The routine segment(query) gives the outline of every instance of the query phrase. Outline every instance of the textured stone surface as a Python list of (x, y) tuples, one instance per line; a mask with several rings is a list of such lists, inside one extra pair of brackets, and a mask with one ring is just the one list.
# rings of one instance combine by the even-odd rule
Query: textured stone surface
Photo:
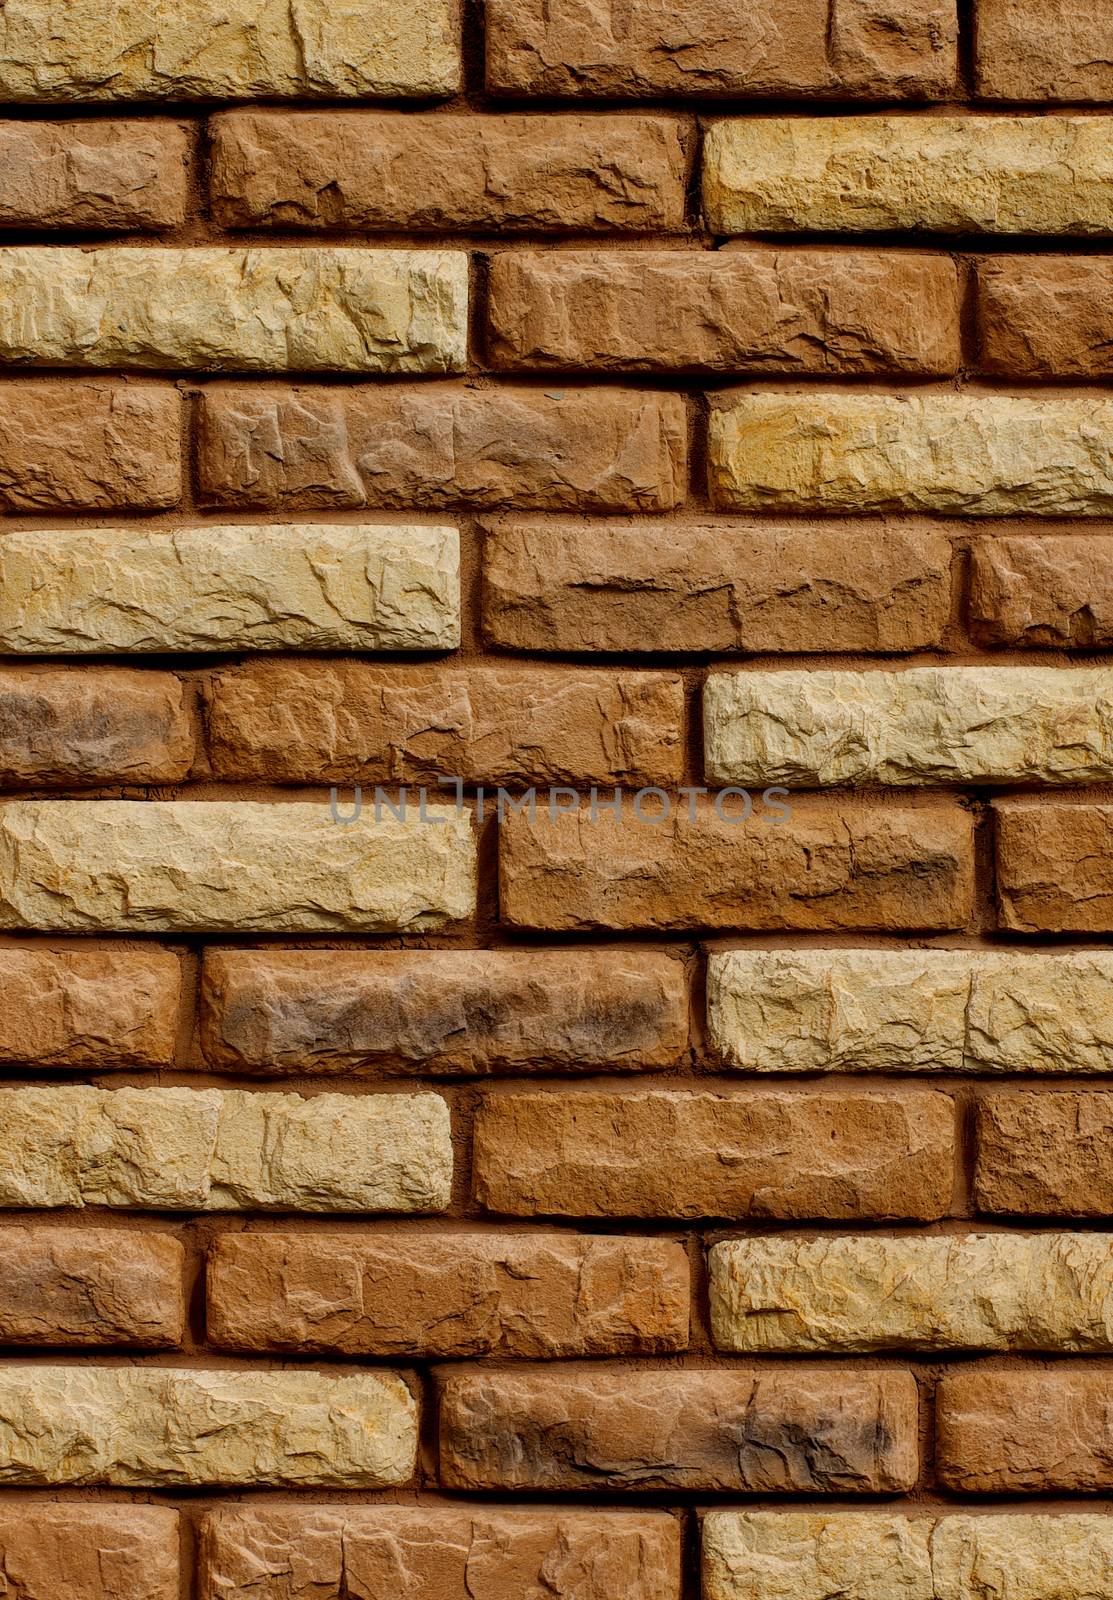
[(516, 1600), (542, 1596), (554, 1600), (675, 1600), (680, 1578), (680, 1524), (672, 1517), (652, 1511), (623, 1512), (470, 1506), (347, 1506), (341, 1507), (223, 1508), (205, 1513), (200, 1540), (201, 1600), (280, 1600), (336, 1596), (346, 1583), (352, 1598), (403, 1594), (410, 1600)]
[(511, 523), (491, 529), (485, 542), (483, 608), (484, 632), (492, 644), (519, 650), (727, 652), (742, 651), (901, 651), (938, 645), (949, 620), (951, 544), (940, 532), (897, 524), (886, 525), (883, 536), (863, 543), (860, 524), (723, 522), (698, 524)]
[(1113, 16), (1102, 0), (978, 0), (975, 66), (978, 93), (981, 98), (1015, 101), (1070, 101), (1106, 103), (1113, 99)]
[(58, 1367), (18, 1365), (0, 1369), (0, 1484), (102, 1484), (129, 1486), (281, 1485), (367, 1488), (404, 1483), (413, 1475), (418, 1407), (402, 1379), (387, 1372), (335, 1377), (312, 1371), (213, 1371), (115, 1367)]
[(652, 251), (642, 252), (503, 252), (493, 257), (490, 275), (490, 354), (495, 366), (508, 368), (817, 373), (888, 372), (943, 375), (957, 370), (959, 355), (958, 288), (954, 263), (941, 257), (870, 253), (735, 251)]
[(429, 0), (417, 10), (393, 0), (289, 0), (197, 0), (186, 10), (168, 0), (116, 0), (109, 12), (95, 0), (69, 0), (61, 13), (51, 0), (7, 0), (0, 23), (0, 94), (10, 101), (36, 103), (271, 97), (417, 96), (450, 93), (460, 85), (460, 65), (454, 11), (448, 0)]
[(180, 225), (186, 213), (186, 130), (178, 124), (137, 119), (62, 123), (21, 121), (0, 122), (0, 224), (27, 228), (84, 227), (123, 231), (168, 228)]
[(1113, 930), (1113, 805), (1054, 803), (1044, 798), (1038, 809), (1007, 802), (995, 803), (998, 913), (1003, 927), (1016, 931), (1100, 933)]
[(955, 1107), (949, 1096), (930, 1091), (830, 1091), (802, 1094), (761, 1091), (727, 1095), (642, 1089), (625, 1092), (491, 1094), (481, 1104), (475, 1127), (475, 1195), (487, 1210), (511, 1215), (829, 1218), (936, 1218), (948, 1211), (953, 1180)]
[(169, 532), (132, 529), (30, 530), (8, 534), (0, 543), (0, 647), (11, 652), (80, 654), (85, 653), (301, 649), (346, 651), (452, 649), (459, 644), (459, 540), (456, 528), (413, 525), (208, 525)]
[(785, 397), (774, 392), (727, 396), (711, 414), (708, 484), (716, 506), (746, 511), (929, 512), (973, 516), (1108, 516), (1113, 509), (1113, 402), (1093, 396), (1040, 398), (979, 394), (886, 395), (831, 391)]
[(955, 80), (956, 8), (946, 0), (779, 0), (759, 10), (723, 9), (706, 0), (691, 0), (680, 9), (663, 0), (637, 0), (621, 5), (614, 0), (490, 0), (486, 14), (487, 86), (504, 92), (609, 96), (673, 94), (688, 95), (841, 95), (884, 99), (945, 97)]
[[(194, 735), (181, 681), (170, 674), (108, 668), (88, 670), (79, 675), (70, 669), (44, 670), (0, 666), (0, 781), (11, 787), (52, 783), (77, 785), (177, 783), (188, 773), (194, 758)], [(2, 580), (5, 541), (0, 541), (0, 576)]]
[(207, 248), (94, 249), (32, 246), (0, 249), (0, 360), (13, 365), (225, 371), (454, 372), (465, 367), (469, 264), (465, 251), (372, 250), (364, 248), (253, 249)]
[(703, 194), (705, 216), (713, 233), (902, 231), (909, 232), (1107, 236), (1113, 231), (1113, 149), (1106, 119), (1080, 116), (997, 116), (770, 118), (721, 121), (710, 127), (704, 149)]
[(180, 397), (170, 386), (67, 381), (0, 383), (0, 509), (11, 512), (126, 509), (157, 510), (176, 507), (181, 494)]
[(200, 1038), (206, 1059), (212, 1066), (233, 1071), (346, 1073), (361, 1067), (470, 1074), (540, 1070), (642, 1069), (674, 1065), (688, 1044), (686, 977), (683, 962), (661, 952), (577, 949), (572, 950), (428, 951), (206, 951), (202, 973)]
[(989, 644), (1061, 648), (1094, 648), (1113, 644), (1113, 537), (1099, 536), (1011, 536), (976, 540), (971, 551), (970, 605), (971, 624), (980, 641)]
[(214, 118), (210, 185), (215, 216), (224, 227), (282, 227), (387, 229), (524, 229), (608, 231), (678, 231), (683, 227), (686, 168), (678, 120), (664, 116), (578, 115), (574, 114), (412, 117), (396, 113), (326, 111), (273, 114), (251, 111), (230, 112)]
[(1105, 1515), (996, 1514), (992, 1516), (947, 1516), (937, 1523), (931, 1540), (937, 1600), (1072, 1600), (1101, 1595), (1113, 1583), (1113, 1519)]
[(441, 1475), (446, 1487), (467, 1490), (718, 1490), (766, 1493), (822, 1492), (843, 1494), (889, 1492), (911, 1488), (917, 1476), (916, 1387), (911, 1374), (894, 1370), (875, 1374), (798, 1367), (790, 1374), (728, 1370), (703, 1371), (672, 1368), (662, 1371), (585, 1372), (574, 1369), (464, 1374), (448, 1378), (443, 1389), (440, 1425)]
[(907, 786), (940, 784), (1099, 783), (1113, 780), (1113, 672), (1106, 668), (949, 667), (890, 672), (813, 671), (712, 673), (703, 691), (705, 770), (709, 782), (804, 787), (871, 785)]
[(182, 983), (178, 956), (155, 950), (71, 949), (57, 952), (0, 948), (0, 1064), (28, 1064), (38, 1068), (166, 1067), (172, 1064)]
[(178, 1512), (167, 1508), (141, 1505), (90, 1506), (73, 1503), (53, 1505), (34, 1502), (5, 1505), (0, 1510), (0, 1567), (11, 1600), (125, 1600), (180, 1600)]
[[(937, 1525), (931, 1519), (900, 1514), (779, 1510), (755, 1511), (710, 1510), (702, 1526), (703, 1600), (849, 1600), (942, 1600), (942, 1592), (934, 1584), (932, 1535)], [(954, 1593), (946, 1600), (975, 1600), (975, 1595)]]
[[(937, 1468), (944, 1487), (961, 1493), (1108, 1492), (1113, 1485), (1113, 1466), (1109, 1446), (1110, 1378), (1108, 1372), (1047, 1368), (1036, 1370), (969, 1370), (944, 1377), (936, 1393)], [(1036, 1593), (1043, 1599), (1042, 1583)]]
[(986, 1213), (1107, 1217), (1113, 1210), (1113, 1095), (1104, 1091), (1052, 1091), (1046, 1090), (986, 1094), (977, 1101), (975, 1117), (975, 1198), (979, 1210)]
[(207, 1331), (214, 1343), (231, 1349), (326, 1352), (408, 1358), (481, 1356), (551, 1358), (681, 1350), (688, 1345), (690, 1267), (683, 1246), (666, 1240), (556, 1235), (408, 1234), (359, 1239), (348, 1235), (246, 1233), (221, 1237), (210, 1251), (207, 1268)]
[(1005, 376), (1095, 378), (1113, 376), (1113, 263), (1106, 259), (1032, 256), (1011, 258), (1003, 256), (980, 261), (977, 268), (980, 369)]
[(169, 1088), (124, 1088), (109, 1090), (69, 1086), (0, 1090), (7, 1134), (0, 1156), (0, 1204), (11, 1207), (103, 1206), (157, 1210), (440, 1211), (448, 1205), (452, 1166), (448, 1106), (435, 1094), (337, 1095), (315, 1096)]
[(675, 506), (685, 493), (686, 419), (682, 397), (641, 391), (429, 388), (405, 391), (392, 387), (370, 386), (342, 390), (262, 391), (258, 389), (207, 389), (202, 397), (199, 472), (203, 495), (212, 503), (233, 506), (364, 506), (436, 507), (457, 503), (482, 507), (657, 511)]
[(385, 806), (378, 821), (370, 804), (352, 824), (335, 824), (327, 803), (62, 801), (11, 801), (0, 805), (0, 928), (68, 931), (419, 931), (471, 915), (475, 902), (475, 845), (469, 814), (430, 805), (423, 823), (412, 806), (400, 821)]
[(896, 1350), (1113, 1351), (1113, 1238), (1105, 1234), (993, 1234), (923, 1238), (870, 1235), (803, 1240), (781, 1236), (738, 1240), (714, 1245), (709, 1254), (712, 1329), (719, 1349), (750, 1353)]
[(442, 774), (469, 784), (547, 785), (552, 783), (675, 786), (682, 778), (683, 683), (679, 677), (653, 673), (473, 666), (458, 671), (445, 666), (381, 669), (361, 663), (280, 663), (262, 664), (220, 673), (208, 688), (208, 729), (214, 771), (224, 775), (281, 782), (425, 782), (434, 787)]
[(4, 1344), (177, 1346), (184, 1331), (184, 1253), (181, 1245), (173, 1236), (134, 1231), (13, 1226), (0, 1229), (0, 1339)]
[(783, 798), (764, 806), (758, 794), (748, 821), (740, 797), (723, 800), (718, 810), (708, 801), (694, 802), (694, 820), (684, 799), (677, 801), (667, 822), (649, 823), (602, 813), (539, 810), (534, 822), (524, 813), (505, 818), (500, 829), (500, 900), (503, 920), (516, 927), (561, 930), (608, 928), (900, 929), (961, 927), (969, 916), (972, 892), (971, 819), (956, 806), (915, 811), (841, 804), (837, 809), (816, 801), (792, 801), (787, 820), (771, 821)]

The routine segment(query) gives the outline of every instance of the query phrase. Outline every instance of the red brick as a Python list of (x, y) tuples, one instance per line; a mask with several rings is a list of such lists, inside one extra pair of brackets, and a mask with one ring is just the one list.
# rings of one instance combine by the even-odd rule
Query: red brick
[(23, 1226), (0, 1228), (0, 1342), (41, 1346), (107, 1346), (175, 1347), (183, 1334), (184, 1258), (182, 1247), (174, 1237), (137, 1231)]
[(1113, 1091), (1051, 1091), (1042, 1089), (1015, 1093), (986, 1093), (976, 1107), (975, 1193), (978, 1210), (989, 1214), (1113, 1217)]
[(978, 94), (983, 98), (1013, 101), (1110, 102), (1113, 98), (1113, 17), (1106, 0), (976, 0), (976, 77)]
[(1108, 1372), (1076, 1370), (1044, 1366), (1034, 1370), (971, 1370), (944, 1377), (937, 1391), (937, 1465), (944, 1487), (965, 1494), (1001, 1493), (1108, 1492), (1113, 1486), (1113, 1458), (1109, 1446), (1109, 1418), (1113, 1403), (1113, 1379)]
[(153, 950), (68, 949), (61, 951), (0, 948), (0, 1064), (64, 1069), (157, 1068), (172, 1065), (181, 989), (181, 968), (177, 956)]
[(167, 509), (177, 505), (181, 490), (179, 394), (169, 386), (67, 380), (0, 383), (0, 511), (150, 510)]
[(127, 231), (177, 227), (185, 220), (188, 143), (182, 125), (152, 120), (110, 120), (67, 122), (15, 121), (0, 123), (0, 226), (33, 228), (90, 228)]
[(1113, 645), (1113, 537), (1097, 535), (1091, 537), (1010, 535), (976, 540), (972, 551), (970, 603), (972, 627), (979, 639), (986, 644), (1055, 648), (1092, 648)]
[(1002, 926), (1012, 931), (1098, 933), (1113, 931), (1113, 805), (1055, 803), (1045, 798), (1038, 807), (1002, 802), (995, 805), (998, 902)]
[(981, 370), (1006, 377), (1100, 379), (1113, 375), (1113, 262), (1108, 259), (1028, 256), (985, 259), (978, 265), (978, 305)]
[(11, 787), (33, 785), (173, 784), (186, 777), (194, 758), (194, 741), (190, 717), (181, 682), (171, 674), (112, 668), (62, 668), (0, 667), (0, 782)]
[(36, 1500), (0, 1505), (0, 1572), (10, 1600), (180, 1600), (178, 1512), (167, 1508), (141, 1505), (45, 1504)]

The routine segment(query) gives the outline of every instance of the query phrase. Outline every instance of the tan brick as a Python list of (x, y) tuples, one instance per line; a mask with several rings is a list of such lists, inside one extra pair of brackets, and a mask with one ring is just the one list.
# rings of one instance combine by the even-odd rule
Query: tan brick
[(235, 1350), (317, 1352), (414, 1358), (486, 1355), (543, 1359), (683, 1350), (688, 1345), (690, 1268), (684, 1246), (664, 1240), (566, 1235), (400, 1234), (361, 1239), (348, 1235), (243, 1233), (223, 1235), (210, 1250), (207, 1269), (207, 1334), (215, 1344)]
[(999, 915), (1002, 926), (1014, 931), (1099, 933), (1113, 930), (1113, 806), (1097, 804), (1072, 805), (1044, 800), (1038, 810), (1007, 802), (995, 803), (997, 884)]
[(1105, 1217), (1113, 1213), (1113, 1094), (1102, 1091), (1041, 1090), (1009, 1093), (995, 1092), (984, 1095), (976, 1104), (975, 1196), (978, 1209), (984, 1213)]
[(188, 143), (184, 126), (161, 121), (113, 119), (62, 123), (23, 121), (0, 122), (0, 224), (13, 227), (46, 228), (68, 227), (123, 231), (173, 228), (185, 221)]
[(1010, 536), (976, 540), (971, 553), (970, 614), (974, 634), (986, 644), (1058, 648), (1095, 648), (1113, 644), (1113, 538), (1104, 536)]
[[(534, 822), (524, 813), (506, 817), (500, 827), (500, 898), (502, 919), (511, 926), (551, 930), (730, 928), (823, 930), (963, 927), (970, 913), (972, 889), (972, 823), (958, 806), (911, 810), (794, 799), (784, 820), (772, 820), (788, 802), (752, 797), (753, 814), (745, 821), (745, 804), (737, 796), (714, 803), (676, 800), (668, 821), (636, 821), (626, 794), (626, 816), (578, 811), (539, 809)], [(646, 800), (641, 808), (648, 819), (660, 815), (660, 800)]]
[(1113, 1485), (1113, 1473), (1108, 1442), (1108, 1418), (1113, 1395), (1109, 1373), (1048, 1367), (1033, 1370), (970, 1370), (944, 1377), (937, 1391), (937, 1468), (943, 1487), (962, 1493), (1108, 1492)]
[(978, 0), (975, 65), (978, 95), (983, 99), (1033, 102), (1054, 101), (1106, 103), (1113, 99), (1113, 18), (1103, 0)]
[(14, 1600), (112, 1600), (180, 1600), (178, 1512), (169, 1508), (141, 1505), (45, 1504), (37, 1501), (6, 1505), (0, 1509), (0, 1570)]
[(940, 645), (950, 617), (950, 543), (941, 532), (898, 524), (886, 525), (882, 536), (863, 543), (860, 526), (823, 521), (803, 525), (731, 521), (695, 525), (659, 523), (510, 523), (490, 530), (485, 545), (483, 614), (485, 635), (496, 646), (524, 650), (720, 653), (732, 652), (829, 651), (897, 652)]
[(0, 1465), (0, 1483), (24, 1485), (205, 1486), (329, 1486), (367, 1488), (403, 1484), (413, 1475), (416, 1443), (417, 1404), (401, 1377), (386, 1372), (334, 1377), (308, 1370), (262, 1371), (16, 1365), (0, 1369), (0, 1428), (6, 1447)]
[(688, 1044), (686, 979), (682, 962), (658, 951), (589, 950), (576, 949), (501, 951), (206, 951), (202, 970), (200, 1043), (210, 1065), (235, 1072), (350, 1072), (354, 1069), (393, 1067), (404, 1071), (473, 1074), (546, 1070), (643, 1069), (673, 1065)]
[(954, 1163), (954, 1103), (948, 1096), (927, 1090), (790, 1092), (760, 1091), (727, 1095), (642, 1089), (623, 1092), (491, 1094), (481, 1104), (475, 1127), (475, 1196), (486, 1210), (513, 1215), (608, 1216), (685, 1218), (724, 1217), (855, 1219), (940, 1217), (949, 1209)]
[(0, 1339), (6, 1344), (55, 1345), (127, 1345), (172, 1348), (180, 1343), (184, 1329), (184, 1251), (175, 1237), (147, 1232), (33, 1226), (0, 1228)]
[(0, 1204), (12, 1207), (102, 1206), (156, 1210), (229, 1211), (441, 1211), (448, 1205), (452, 1168), (448, 1106), (435, 1094), (335, 1095), (301, 1096), (230, 1091), (148, 1088), (100, 1089), (71, 1085), (0, 1091), (7, 1133), (0, 1154)]
[(419, 116), (376, 112), (228, 112), (212, 119), (211, 197), (215, 216), (224, 228), (474, 229), (615, 232), (679, 231), (684, 227), (686, 167), (678, 119), (661, 116), (531, 114)]
[[(189, 771), (195, 754), (191, 721), (181, 682), (170, 674), (107, 668), (45, 670), (0, 666), (0, 779), (9, 787), (55, 784), (78, 785), (179, 783)], [(6, 539), (0, 541), (0, 583), (3, 579)]]
[(922, 395), (811, 391), (790, 397), (771, 392), (726, 396), (711, 414), (709, 484), (713, 502), (724, 510), (793, 512), (926, 512), (973, 516), (1097, 516), (1113, 512), (1113, 402), (1092, 396), (1043, 398), (948, 393)]
[(208, 525), (166, 532), (145, 528), (28, 530), (6, 534), (0, 544), (0, 647), (10, 652), (82, 654), (297, 649), (349, 651), (453, 649), (459, 644), (459, 537), (456, 528), (415, 525)]
[(958, 289), (955, 266), (948, 258), (890, 253), (731, 251), (706, 252), (653, 250), (644, 252), (503, 252), (493, 257), (489, 283), (490, 354), (495, 367), (570, 370), (831, 373), (882, 372), (943, 375), (957, 370), (959, 355)]
[(68, 380), (0, 384), (0, 511), (19, 512), (128, 509), (157, 510), (175, 507), (181, 496), (180, 400), (176, 390), (164, 385), (129, 385)]
[(937, 1523), (931, 1540), (937, 1600), (982, 1600), (1001, 1582), (1010, 1600), (1075, 1600), (1108, 1586), (1113, 1560), (1113, 1519), (1105, 1515), (1038, 1515), (1027, 1513), (945, 1517)]
[[(933, 1534), (946, 1523), (899, 1514), (778, 1510), (774, 1511), (713, 1510), (704, 1517), (702, 1527), (703, 1600), (834, 1600), (834, 1596), (853, 1596), (855, 1600), (943, 1600), (943, 1592), (934, 1585)], [(977, 1600), (973, 1592), (947, 1591), (946, 1600)], [(949, 1519), (970, 1525), (974, 1519)]]
[(917, 1477), (916, 1388), (912, 1375), (899, 1371), (867, 1373), (796, 1367), (791, 1374), (730, 1370), (700, 1371), (674, 1367), (659, 1371), (585, 1372), (573, 1368), (455, 1375), (443, 1385), (440, 1420), (441, 1481), (452, 1490), (642, 1490), (666, 1489), (855, 1494), (908, 1490)]
[(1020, 378), (1101, 378), (1113, 375), (1113, 262), (1100, 258), (1034, 257), (988, 258), (977, 265), (980, 370)]
[(17, 801), (0, 804), (0, 928), (79, 932), (102, 931), (420, 931), (471, 915), (475, 904), (476, 849), (469, 814), (430, 805), (423, 824), (412, 805), (400, 821), (384, 807), (378, 820), (370, 803), (358, 819), (339, 826), (324, 797), (313, 803), (105, 801)]
[(154, 950), (43, 950), (4, 948), (0, 950), (0, 1063), (46, 1068), (167, 1067), (172, 1065), (182, 983), (178, 957)]
[(414, 390), (370, 386), (337, 390), (270, 391), (208, 388), (203, 395), (199, 467), (202, 492), (210, 503), (232, 506), (361, 506), (438, 507), (451, 504), (514, 508), (657, 511), (675, 506), (685, 494), (686, 423), (681, 395), (602, 389), (575, 390), (426, 388)]

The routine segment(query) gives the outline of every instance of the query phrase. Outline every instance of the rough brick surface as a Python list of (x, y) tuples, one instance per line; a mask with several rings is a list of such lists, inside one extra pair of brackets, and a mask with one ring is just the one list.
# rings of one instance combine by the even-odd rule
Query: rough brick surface
[(1101, 0), (978, 0), (975, 68), (978, 93), (984, 99), (1016, 101), (1107, 102), (1113, 99), (1113, 18)]
[(972, 553), (970, 599), (971, 624), (978, 637), (986, 644), (1057, 648), (1108, 647), (1113, 641), (1113, 539), (1101, 536), (1079, 537), (1009, 535), (975, 542)]
[(67, 950), (63, 952), (0, 948), (0, 1063), (53, 1068), (163, 1068), (172, 1064), (182, 984), (178, 957), (155, 950)]
[(184, 1253), (178, 1241), (170, 1236), (109, 1230), (8, 1227), (0, 1229), (0, 1340), (7, 1344), (177, 1346), (183, 1335)]
[(1113, 1097), (1102, 1091), (991, 1092), (980, 1099), (976, 1108), (975, 1196), (979, 1210), (986, 1213), (1106, 1217), (1113, 1209), (1113, 1155), (1110, 1148), (1110, 1131), (1113, 1126)]
[[(176, 783), (186, 776), (195, 758), (195, 740), (182, 683), (171, 674), (106, 668), (79, 676), (69, 671), (0, 667), (0, 778), (6, 786), (136, 784)], [(0, 549), (0, 583), (6, 574), (4, 557), (12, 541), (9, 535)]]
[(943, 1377), (936, 1396), (938, 1472), (945, 1488), (966, 1493), (1106, 1492), (1113, 1484), (1108, 1438), (1110, 1379), (1106, 1372), (1049, 1368), (1034, 1370), (968, 1371)]
[(1003, 257), (980, 261), (977, 271), (981, 369), (990, 373), (1017, 378), (1102, 378), (1113, 374), (1113, 264), (1106, 260), (1062, 257)]
[(1000, 921), (1005, 928), (1022, 932), (1058, 932), (1099, 933), (1113, 930), (1113, 854), (1109, 848), (1113, 828), (1113, 807), (1099, 804), (1053, 804), (1045, 801), (1038, 809), (1006, 802), (996, 804), (996, 865)]
[(182, 486), (179, 395), (167, 386), (57, 380), (0, 384), (0, 509), (11, 512), (57, 512), (167, 509), (178, 505)]
[(0, 225), (33, 228), (86, 227), (116, 231), (172, 228), (184, 222), (187, 202), (186, 159), (188, 146), (185, 129), (178, 123), (131, 120), (60, 122), (13, 121), (0, 123)]
[(180, 1600), (178, 1512), (168, 1508), (143, 1505), (90, 1506), (73, 1503), (54, 1505), (32, 1502), (0, 1507), (0, 1566), (10, 1593), (22, 1600), (101, 1600)]

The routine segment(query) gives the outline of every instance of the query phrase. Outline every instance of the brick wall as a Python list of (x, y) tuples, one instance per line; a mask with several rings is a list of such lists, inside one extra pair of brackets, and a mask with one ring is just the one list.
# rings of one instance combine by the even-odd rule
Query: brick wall
[(487, 0), (456, 16), (451, 0), (6, 0), (0, 16), (0, 1069), (0, 1595), (33, 1600), (1105, 1600), (1113, 1587), (1113, 523), (1113, 10), (1080, 0)]

